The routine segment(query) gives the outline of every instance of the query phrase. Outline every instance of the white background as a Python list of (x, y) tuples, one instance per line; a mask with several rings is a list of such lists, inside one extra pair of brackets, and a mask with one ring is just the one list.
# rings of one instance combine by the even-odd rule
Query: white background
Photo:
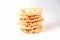
[[(34, 1), (30, 0), (31, 1), (27, 0), (23, 1), (25, 0), (0, 0), (0, 40), (60, 40), (60, 0), (32, 0)], [(27, 34), (21, 33), (19, 29), (17, 24), (19, 23), (17, 23), (18, 19), (18, 12), (21, 10), (19, 9), (24, 7), (42, 7), (44, 9), (43, 16), (45, 19), (44, 25), (45, 29), (42, 33), (34, 34)]]

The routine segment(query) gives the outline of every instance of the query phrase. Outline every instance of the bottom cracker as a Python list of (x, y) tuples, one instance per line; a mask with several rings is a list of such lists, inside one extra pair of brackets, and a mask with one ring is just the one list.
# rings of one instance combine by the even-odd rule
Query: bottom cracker
[(28, 34), (32, 34), (42, 32), (44, 28), (45, 27), (41, 26), (40, 27), (32, 29), (20, 29), (21, 31)]

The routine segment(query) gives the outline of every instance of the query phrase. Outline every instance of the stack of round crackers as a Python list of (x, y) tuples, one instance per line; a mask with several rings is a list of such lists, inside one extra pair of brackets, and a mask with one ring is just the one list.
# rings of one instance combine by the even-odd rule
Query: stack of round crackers
[(19, 14), (19, 24), (18, 22), (19, 26), (19, 27), (22, 32), (31, 34), (41, 32), (43, 30), (43, 26), (42, 23), (44, 20), (45, 19), (41, 16), (42, 14), (42, 8), (25, 8), (21, 9), (21, 10)]

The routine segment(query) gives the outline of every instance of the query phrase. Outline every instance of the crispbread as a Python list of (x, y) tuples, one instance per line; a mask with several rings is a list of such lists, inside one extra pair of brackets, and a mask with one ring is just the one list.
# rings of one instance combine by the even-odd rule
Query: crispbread
[(18, 24), (21, 31), (27, 33), (32, 34), (30, 33), (34, 33), (41, 32), (43, 30), (43, 26), (42, 23), (44, 20), (45, 19), (41, 16), (42, 14), (42, 8), (25, 8), (21, 9), (21, 10), (19, 14), (19, 20)]
[(37, 28), (44, 25), (40, 24), (38, 25), (31, 26), (33, 25), (29, 26), (20, 25), (20, 27), (18, 28), (25, 29), (30, 29)]
[(24, 20), (20, 20), (19, 22), (27, 23), (30, 22), (28, 23), (33, 22), (43, 22), (44, 20), (44, 18), (43, 17), (39, 17), (41, 18), (30, 20), (28, 19)]
[(41, 17), (41, 15), (37, 15), (27, 16), (20, 16), (19, 14), (19, 18), (22, 19), (30, 20), (37, 19)]
[(42, 8), (25, 8), (21, 9), (21, 10), (19, 14), (22, 16), (34, 15), (41, 15), (42, 11)]
[(30, 34), (37, 33), (43, 31), (43, 26), (39, 26), (41, 27), (30, 29), (20, 29), (22, 32)]
[(36, 21), (32, 20), (34, 21), (30, 22), (26, 20), (20, 20), (19, 22), (19, 26), (24, 25), (21, 27), (32, 27), (40, 25), (43, 25), (41, 24), (43, 20), (41, 18), (38, 22), (38, 20)]

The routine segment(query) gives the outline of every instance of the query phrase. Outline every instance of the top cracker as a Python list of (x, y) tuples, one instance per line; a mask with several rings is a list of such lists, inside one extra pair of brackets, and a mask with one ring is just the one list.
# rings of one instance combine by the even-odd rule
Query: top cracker
[(19, 15), (24, 16), (35, 15), (41, 15), (42, 11), (42, 8), (23, 8), (23, 10), (22, 8), (19, 14)]

